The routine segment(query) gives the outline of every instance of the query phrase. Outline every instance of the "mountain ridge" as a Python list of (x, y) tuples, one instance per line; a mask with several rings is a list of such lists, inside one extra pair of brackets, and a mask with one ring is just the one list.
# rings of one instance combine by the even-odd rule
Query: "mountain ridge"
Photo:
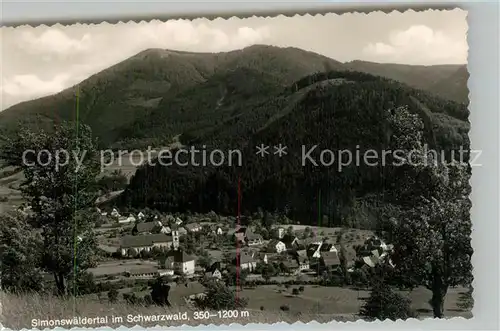
[[(242, 49), (218, 53), (201, 53), (180, 51), (165, 49), (146, 49), (122, 61), (95, 74), (78, 84), (56, 94), (16, 104), (0, 112), (0, 129), (8, 131), (15, 127), (20, 120), (29, 125), (50, 127), (52, 121), (65, 120), (73, 120), (75, 116), (75, 92), (78, 85), (80, 93), (80, 119), (90, 125), (105, 147), (129, 138), (122, 133), (130, 133), (136, 122), (159, 112), (168, 112), (172, 100), (179, 94), (193, 89), (222, 74), (241, 68), (251, 69), (276, 78), (277, 85), (291, 84), (303, 77), (318, 72), (331, 70), (374, 71), (381, 71), (383, 64), (374, 65), (367, 62), (354, 61), (343, 63), (319, 54), (294, 47), (281, 47), (262, 45), (253, 45)], [(462, 73), (458, 73), (455, 78), (452, 71), (448, 70), (432, 81), (433, 85), (427, 88), (446, 94), (447, 77), (452, 77), (456, 86), (462, 86)], [(403, 77), (403, 69), (393, 70), (392, 78), (396, 77), (402, 82), (418, 85), (412, 77), (414, 70), (421, 70), (420, 67), (411, 67), (410, 73)], [(391, 75), (383, 71), (380, 75), (386, 77)]]

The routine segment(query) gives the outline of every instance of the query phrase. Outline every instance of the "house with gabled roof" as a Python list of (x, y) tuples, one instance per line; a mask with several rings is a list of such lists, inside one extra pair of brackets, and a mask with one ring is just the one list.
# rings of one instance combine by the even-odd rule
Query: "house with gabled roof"
[(338, 255), (337, 252), (322, 252), (321, 255), (320, 262), (323, 267), (330, 269), (340, 266), (340, 260)]
[(188, 223), (190, 224), (185, 224), (184, 227), (189, 232), (198, 232), (202, 230), (202, 226), (200, 224), (196, 223)]
[(295, 259), (289, 259), (291, 260), (286, 260), (281, 263), (283, 267), (285, 267), (287, 271), (288, 274), (294, 274), (298, 272), (299, 272), (299, 262)]
[(263, 237), (259, 234), (257, 234), (250, 230), (247, 230), (245, 234), (245, 243), (249, 245), (250, 246), (261, 245), (263, 242)]
[(278, 253), (278, 254), (286, 251), (287, 249), (285, 244), (281, 241), (277, 239), (273, 239), (269, 241), (266, 248), (267, 248), (267, 252), (274, 253)]
[(246, 270), (253, 271), (257, 266), (257, 261), (253, 258), (251, 254), (244, 252), (236, 252), (232, 254), (232, 263), (237, 267), (239, 262), (239, 265), (242, 270)]
[(310, 269), (310, 264), (308, 255), (306, 250), (300, 250), (295, 252), (295, 258), (299, 266), (299, 271)]
[(209, 271), (205, 272), (205, 276), (206, 278), (213, 279), (217, 281), (222, 279), (222, 273), (218, 270), (220, 269), (216, 269), (213, 271)]
[(290, 234), (284, 234), (280, 241), (284, 243), (287, 249), (295, 249), (299, 248), (300, 241), (299, 240), (297, 236)]
[(170, 256), (174, 257), (173, 258), (174, 264), (174, 269), (177, 273), (182, 274), (190, 275), (194, 274), (195, 270), (195, 258), (185, 252), (180, 250), (176, 250), (176, 251), (171, 252)]

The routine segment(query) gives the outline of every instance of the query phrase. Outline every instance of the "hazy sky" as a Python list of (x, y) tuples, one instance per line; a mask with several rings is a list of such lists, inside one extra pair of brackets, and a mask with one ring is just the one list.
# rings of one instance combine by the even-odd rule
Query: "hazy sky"
[(358, 59), (370, 61), (412, 64), (445, 64), (466, 63), (468, 50), (466, 38), (467, 26), (465, 11), (457, 9), (452, 11), (405, 12), (360, 14), (328, 15), (241, 19), (235, 18), (227, 20), (220, 19), (212, 21), (201, 19), (190, 21), (185, 20), (159, 21), (133, 23), (88, 25), (23, 27), (13, 28), (2, 27), (0, 36), (2, 81), (0, 87), (2, 94), (2, 110), (19, 102), (58, 92), (79, 82), (94, 74), (147, 48), (166, 48), (178, 50), (214, 52), (234, 50), (254, 44), (266, 44), (278, 46), (292, 46), (316, 52), (343, 62)]

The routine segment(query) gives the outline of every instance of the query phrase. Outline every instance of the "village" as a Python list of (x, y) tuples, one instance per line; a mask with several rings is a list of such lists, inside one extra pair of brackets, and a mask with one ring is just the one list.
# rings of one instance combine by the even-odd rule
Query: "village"
[[(261, 216), (243, 217), (239, 220), (235, 217), (219, 216), (212, 212), (208, 214), (177, 215), (142, 212), (123, 215), (116, 209), (99, 212), (103, 221), (96, 229), (99, 245), (100, 260), (97, 267), (89, 269), (96, 283), (122, 283), (124, 288), (120, 289), (125, 298), (132, 292), (139, 296), (147, 293), (144, 286), (136, 286), (161, 276), (167, 277), (174, 286), (172, 293), (178, 293), (178, 298), (173, 300), (174, 304), (184, 305), (203, 293), (203, 281), (209, 279), (226, 282), (235, 287), (276, 285), (280, 286), (318, 284), (327, 276), (337, 275), (341, 278), (341, 261), (339, 250), (343, 246), (348, 272), (354, 275), (373, 268), (381, 262), (391, 265), (388, 254), (392, 248), (374, 235), (371, 231), (298, 225), (287, 219), (285, 224), (276, 223), (266, 228), (262, 226)], [(297, 295), (299, 288), (291, 290)]]

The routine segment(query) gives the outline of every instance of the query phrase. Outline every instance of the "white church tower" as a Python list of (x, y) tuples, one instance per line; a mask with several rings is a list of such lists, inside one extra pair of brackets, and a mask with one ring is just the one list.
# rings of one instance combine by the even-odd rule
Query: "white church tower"
[(179, 232), (176, 228), (175, 230), (172, 230), (173, 248), (174, 250), (178, 250), (179, 248)]

